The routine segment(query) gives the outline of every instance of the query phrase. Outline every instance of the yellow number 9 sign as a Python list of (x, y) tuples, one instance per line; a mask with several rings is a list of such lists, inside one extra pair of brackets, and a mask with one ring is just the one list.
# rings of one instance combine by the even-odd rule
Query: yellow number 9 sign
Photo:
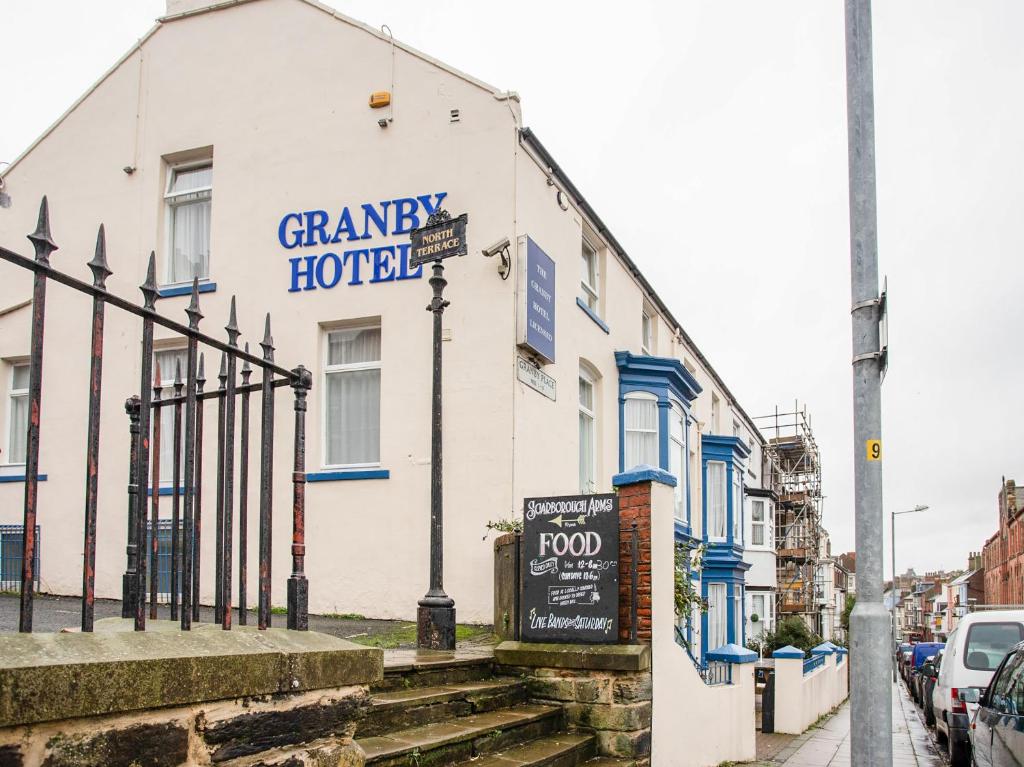
[(880, 461), (882, 456), (882, 446), (880, 440), (867, 440), (866, 443), (867, 461)]

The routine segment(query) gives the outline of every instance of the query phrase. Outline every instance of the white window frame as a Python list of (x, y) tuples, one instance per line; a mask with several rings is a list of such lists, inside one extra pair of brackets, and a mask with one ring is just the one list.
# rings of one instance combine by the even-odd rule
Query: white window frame
[[(765, 500), (761, 498), (751, 498), (751, 537), (750, 546), (765, 547), (769, 546), (769, 541), (767, 535), (767, 524), (766, 520), (767, 510), (767, 504)], [(761, 521), (757, 520), (755, 510), (756, 506), (760, 506), (761, 512)], [(760, 528), (762, 541), (758, 544), (756, 532)]]
[[(706, 503), (707, 537), (709, 541), (725, 541), (728, 536), (728, 481), (727, 464), (723, 461), (716, 461), (708, 460), (706, 464), (705, 474), (707, 479)], [(722, 522), (722, 536), (712, 534), (715, 528), (714, 522), (711, 491), (712, 484), (711, 477), (711, 467), (716, 465), (722, 467), (722, 478), (721, 482), (722, 502), (721, 508)]]
[[(201, 159), (178, 163), (167, 163), (167, 177), (164, 194), (165, 216), (165, 257), (163, 286), (191, 285), (192, 279), (171, 281), (171, 271), (173, 259), (174, 237), (173, 223), (174, 219), (174, 208), (181, 204), (174, 201), (178, 198), (189, 195), (206, 193), (211, 204), (211, 218), (210, 239), (212, 244), (212, 195), (213, 185), (193, 189), (183, 192), (171, 193), (171, 189), (177, 173), (207, 167), (213, 168), (213, 157), (208, 157)], [(198, 278), (200, 283), (211, 282), (212, 266), (212, 247), (211, 247), (207, 276)]]
[[(161, 470), (160, 475), (160, 487), (173, 487), (173, 428), (164, 430), (161, 425), (161, 451), (168, 450), (172, 463), (172, 470), (166, 474)], [(161, 377), (158, 383), (160, 387), (162, 400), (173, 397), (173, 389), (175, 377), (175, 371), (161, 369)], [(170, 347), (156, 348), (153, 352), (153, 375), (155, 379), (157, 356), (161, 354), (172, 353), (187, 353), (187, 347), (172, 346)], [(181, 481), (184, 482), (184, 455), (185, 451), (184, 436), (184, 420), (183, 418), (181, 435), (182, 439), (181, 456)], [(187, 356), (182, 368), (182, 379), (183, 385), (187, 383)], [(164, 411), (173, 412), (172, 408), (160, 408), (161, 415)], [(150, 430), (152, 430), (155, 419), (151, 418)], [(156, 460), (161, 462), (162, 456), (158, 455)], [(187, 390), (183, 387), (183, 393)]]
[[(688, 428), (686, 413), (682, 406), (675, 400), (670, 400), (671, 404), (669, 412), (669, 469), (671, 473), (673, 455), (678, 454), (679, 468), (680, 475), (676, 477), (677, 482), (674, 491), (674, 504), (675, 520), (686, 521), (687, 478), (688, 468), (688, 453), (686, 447), (687, 428)], [(673, 434), (673, 423), (679, 423), (679, 435)]]
[(13, 401), (15, 397), (22, 398), (28, 398), (28, 388), (14, 389), (14, 372), (17, 367), (29, 367), (29, 360), (7, 362), (10, 367), (8, 389), (8, 395), (6, 399), (6, 411), (5, 418), (6, 428), (5, 432), (4, 457), (3, 466), (26, 466), (26, 461), (16, 462), (8, 460), (11, 448), (11, 431), (14, 425), (12, 420), (13, 416)]
[[(709, 582), (707, 586), (707, 597), (709, 605), (708, 614), (708, 625), (707, 648), (711, 652), (728, 643), (728, 628), (729, 600), (727, 588), (727, 584), (723, 582)], [(716, 615), (720, 611), (721, 618), (720, 625), (721, 640), (719, 644), (716, 639)]]
[[(584, 234), (581, 244), (581, 259), (588, 262), (588, 279), (592, 279), (592, 283), (585, 280), (581, 277), (581, 297), (588, 308), (596, 314), (599, 314), (600, 300), (600, 275), (599, 252), (598, 248), (594, 246)], [(589, 250), (590, 258), (585, 257)]]
[(641, 327), (641, 352), (645, 355), (651, 356), (654, 343), (654, 337), (653, 328), (654, 318), (646, 305), (642, 308)]
[[(328, 454), (327, 438), (328, 392), (328, 379), (331, 374), (375, 369), (381, 371), (381, 399), (383, 399), (383, 374), (382, 361), (384, 354), (382, 323), (378, 321), (368, 321), (355, 324), (342, 324), (322, 327), (322, 358), (323, 362), (321, 378), (321, 456), (322, 468), (326, 470), (340, 470), (370, 468), (379, 468), (382, 464), (380, 458), (374, 462), (361, 463), (331, 464), (327, 462)], [(329, 333), (340, 331), (356, 331), (376, 328), (381, 331), (381, 349), (380, 358), (375, 362), (369, 362), (329, 365)], [(379, 435), (383, 434), (382, 424), (378, 423)], [(380, 408), (381, 420), (383, 417), (383, 408)]]
[[(590, 435), (591, 443), (591, 464), (590, 468), (591, 482), (591, 487), (583, 488), (583, 476), (580, 477), (580, 494), (597, 493), (597, 429), (598, 425), (597, 412), (597, 390), (595, 376), (588, 371), (582, 364), (579, 369), (579, 381), (589, 385), (591, 392), (593, 408), (587, 408), (580, 398), (579, 405), (579, 415), (590, 419), (591, 425)], [(579, 451), (582, 455), (583, 445), (583, 436), (580, 432)]]
[(732, 505), (733, 521), (732, 525), (734, 544), (739, 545), (743, 545), (743, 515), (744, 501), (742, 475), (738, 468), (734, 463), (733, 478), (733, 501)]
[[(660, 467), (660, 428), (660, 418), (656, 416), (656, 422), (653, 430), (641, 429), (629, 429), (626, 425), (625, 411), (630, 401), (654, 401), (657, 415), (658, 401), (657, 396), (648, 392), (638, 391), (640, 392), (631, 392), (624, 397), (623, 408), (623, 458), (624, 464), (630, 464), (625, 455), (626, 447), (626, 436), (630, 433), (653, 433), (655, 437), (656, 454), (653, 466)], [(635, 467), (630, 465), (624, 465), (623, 469), (627, 471)]]

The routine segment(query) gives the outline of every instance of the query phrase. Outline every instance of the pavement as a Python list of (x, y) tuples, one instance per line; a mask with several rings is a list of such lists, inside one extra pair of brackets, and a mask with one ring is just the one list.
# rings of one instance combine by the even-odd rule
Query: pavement
[[(831, 718), (784, 743), (777, 735), (758, 735), (758, 767), (851, 767), (850, 704), (847, 700)], [(924, 723), (923, 718), (901, 683), (892, 687), (893, 767), (946, 767), (946, 760), (934, 743), (933, 736)]]
[[(370, 644), (373, 637), (389, 638), (410, 635), (409, 627), (416, 625), (406, 621), (376, 620), (358, 616), (312, 615), (308, 616), (310, 630)], [(34, 598), (33, 631), (45, 633), (79, 628), (81, 619), (81, 597), (36, 594)], [(0, 596), (0, 632), (13, 632), (18, 630), (20, 600), (17, 594), (2, 592)], [(94, 606), (94, 620), (121, 616), (121, 600), (97, 599)], [(213, 607), (202, 606), (200, 620), (205, 623), (214, 623)], [(411, 641), (398, 641), (386, 644), (386, 647), (415, 648), (415, 636), (413, 631)], [(490, 632), (484, 632), (474, 641), (463, 642), (459, 645), (490, 644)], [(158, 618), (170, 619), (170, 607), (161, 603), (158, 607)], [(273, 614), (272, 626), (285, 627), (286, 615)], [(249, 610), (246, 618), (250, 625), (257, 625), (256, 611)], [(238, 626), (238, 612), (235, 608), (233, 624)]]

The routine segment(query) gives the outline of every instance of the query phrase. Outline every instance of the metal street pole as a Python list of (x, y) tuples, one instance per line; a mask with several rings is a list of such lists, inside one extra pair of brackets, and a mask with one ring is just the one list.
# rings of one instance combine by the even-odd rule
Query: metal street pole
[(445, 593), (443, 586), (443, 559), (442, 380), (442, 314), (450, 302), (443, 298), (443, 291), (447, 283), (444, 273), (443, 259), (467, 254), (466, 236), (467, 214), (452, 218), (446, 210), (438, 209), (431, 214), (424, 227), (411, 231), (410, 264), (411, 269), (430, 262), (432, 266), (432, 275), (428, 281), (434, 293), (431, 302), (425, 309), (433, 314), (432, 350), (433, 354), (432, 381), (430, 524), (430, 588), (418, 603), (417, 618), (417, 647), (438, 650), (454, 650), (456, 642), (456, 613), (454, 600)]
[(892, 627), (892, 638), (893, 642), (892, 651), (892, 675), (894, 684), (897, 680), (897, 658), (896, 653), (899, 643), (896, 624), (896, 608), (897, 602), (896, 571), (895, 553), (896, 549), (895, 542), (895, 516), (899, 514), (922, 512), (930, 508), (926, 505), (918, 505), (913, 509), (891, 513), (892, 584), (892, 613), (891, 617)]
[(877, 226), (870, 0), (845, 0), (852, 309), (856, 547), (858, 555), (858, 598), (851, 616), (851, 693), (852, 767), (879, 767), (892, 764), (892, 704), (887, 657), (890, 632), (886, 630), (889, 617), (882, 600), (884, 520), (882, 498), (880, 385), (882, 366), (879, 322), (881, 314), (878, 292)]

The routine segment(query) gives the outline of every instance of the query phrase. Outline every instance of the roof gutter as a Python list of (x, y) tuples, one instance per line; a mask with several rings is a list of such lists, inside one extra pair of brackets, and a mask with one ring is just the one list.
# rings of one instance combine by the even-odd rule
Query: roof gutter
[(539, 140), (530, 128), (522, 128), (520, 132), (520, 140), (531, 148), (573, 198), (576, 204), (586, 215), (595, 228), (614, 249), (622, 262), (647, 293), (650, 299), (685, 341), (724, 393), (728, 397), (745, 420), (755, 436), (764, 444), (764, 439), (760, 431), (693, 340), (667, 307), (616, 238), (607, 228), (602, 220)]

